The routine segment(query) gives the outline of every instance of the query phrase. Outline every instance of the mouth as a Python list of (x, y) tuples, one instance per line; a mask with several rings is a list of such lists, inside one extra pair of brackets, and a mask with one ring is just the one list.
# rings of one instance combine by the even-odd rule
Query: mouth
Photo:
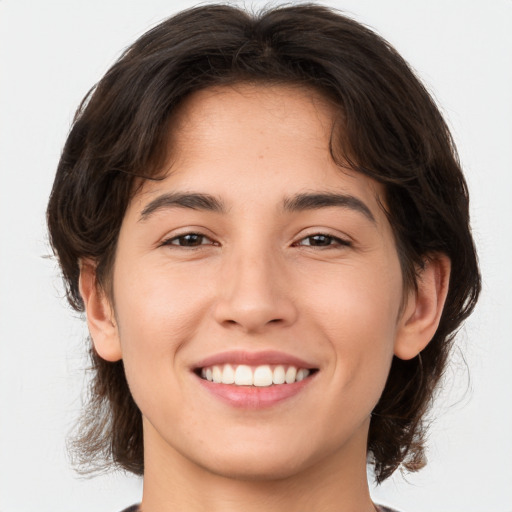
[(221, 353), (208, 357), (195, 365), (192, 369), (202, 387), (213, 396), (232, 407), (239, 408), (246, 410), (272, 407), (303, 393), (304, 389), (310, 387), (320, 369), (315, 364), (289, 354), (272, 350), (258, 352), (238, 351), (230, 351)]
[(246, 364), (232, 364), (226, 363), (200, 367), (195, 370), (195, 373), (202, 379), (214, 384), (222, 384), (235, 386), (256, 387), (262, 388), (267, 387), (284, 386), (300, 382), (312, 376), (319, 369), (304, 367), (299, 365), (271, 364), (250, 365)]

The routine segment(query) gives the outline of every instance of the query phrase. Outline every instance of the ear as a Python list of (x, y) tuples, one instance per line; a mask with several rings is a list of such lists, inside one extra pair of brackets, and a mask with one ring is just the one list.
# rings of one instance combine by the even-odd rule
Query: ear
[(99, 284), (96, 277), (96, 264), (91, 260), (82, 260), (80, 264), (79, 290), (84, 303), (89, 331), (91, 337), (96, 351), (100, 357), (108, 361), (114, 362), (120, 360), (122, 356), (118, 330), (114, 314), (113, 309), (104, 291)]
[(424, 268), (419, 271), (417, 281), (417, 290), (411, 290), (408, 297), (399, 321), (398, 329), (394, 349), (394, 354), (401, 359), (407, 360), (415, 357), (425, 348), (433, 337), (438, 327), (448, 292), (451, 267), (451, 262), (447, 254), (437, 253), (428, 256), (425, 261)]

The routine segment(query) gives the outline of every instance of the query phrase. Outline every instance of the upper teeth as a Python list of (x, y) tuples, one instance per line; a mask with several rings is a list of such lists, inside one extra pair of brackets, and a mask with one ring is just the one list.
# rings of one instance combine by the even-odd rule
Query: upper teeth
[(261, 387), (270, 386), (273, 384), (288, 384), (301, 381), (309, 375), (310, 371), (307, 369), (290, 366), (286, 367), (282, 365), (278, 365), (272, 368), (270, 365), (264, 365), (253, 367), (246, 365), (238, 365), (236, 368), (229, 364), (224, 364), (223, 366), (213, 365), (215, 366), (202, 368), (201, 373), (202, 378), (214, 383), (233, 384), (241, 386), (256, 386)]

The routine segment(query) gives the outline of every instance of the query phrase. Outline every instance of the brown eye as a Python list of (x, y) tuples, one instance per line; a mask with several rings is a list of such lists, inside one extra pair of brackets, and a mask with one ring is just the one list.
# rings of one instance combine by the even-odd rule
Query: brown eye
[(336, 237), (324, 234), (314, 234), (306, 237), (299, 241), (297, 245), (322, 248), (326, 247), (345, 246), (351, 246), (350, 242)]
[(306, 239), (309, 243), (306, 245), (321, 247), (323, 247), (331, 245), (333, 241), (333, 238), (329, 236), (325, 235), (316, 235), (308, 237)]
[(196, 233), (186, 233), (188, 234), (181, 235), (168, 240), (163, 243), (163, 245), (169, 245), (183, 247), (198, 247), (202, 245), (210, 244), (213, 242), (204, 235)]

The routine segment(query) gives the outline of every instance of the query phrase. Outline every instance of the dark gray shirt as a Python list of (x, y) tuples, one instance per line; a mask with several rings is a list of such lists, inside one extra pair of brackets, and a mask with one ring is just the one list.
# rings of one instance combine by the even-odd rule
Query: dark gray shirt
[[(393, 509), (386, 507), (377, 505), (379, 512), (399, 512), (394, 509)], [(138, 505), (132, 505), (134, 506), (129, 507), (122, 511), (123, 512), (141, 512), (139, 509)]]

